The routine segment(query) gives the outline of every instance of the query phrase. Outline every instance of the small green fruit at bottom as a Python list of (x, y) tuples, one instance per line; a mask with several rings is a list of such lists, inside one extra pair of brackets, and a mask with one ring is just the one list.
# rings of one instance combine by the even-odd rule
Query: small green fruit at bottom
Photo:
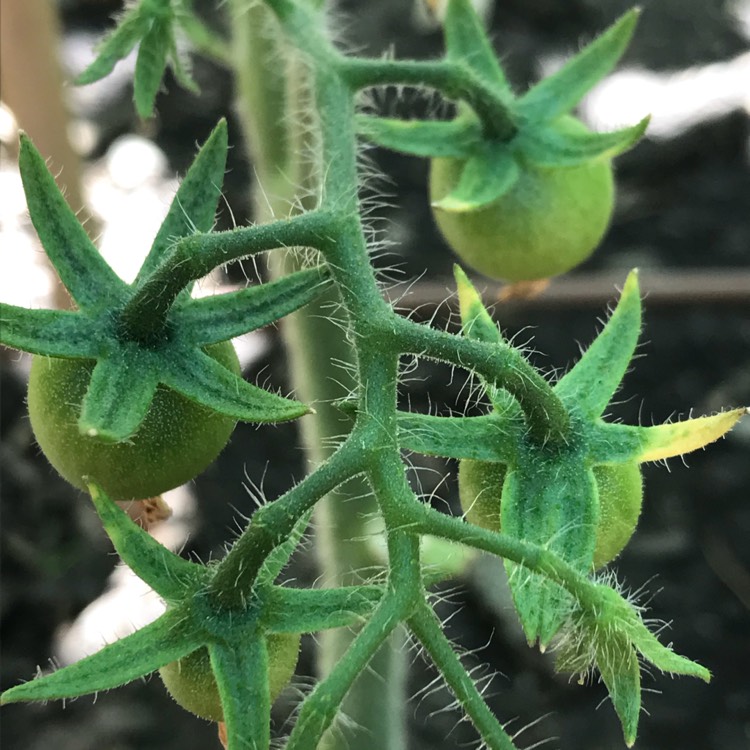
[[(202, 718), (216, 722), (223, 721), (224, 717), (217, 685), (211, 668), (209, 654), (207, 648), (202, 648), (179, 660), (171, 663), (159, 670), (160, 677), (171, 696), (181, 707)], [(267, 643), (269, 667), (269, 684), (271, 703), (275, 700), (292, 677), (297, 663), (300, 645), (300, 635), (284, 633), (267, 635)]]
[[(135, 435), (126, 442), (110, 443), (81, 433), (77, 425), (82, 403), (95, 364), (94, 360), (54, 358), (36, 355), (32, 361), (28, 390), (28, 408), (32, 428), (38, 444), (53, 467), (69, 482), (80, 489), (87, 489), (83, 477), (94, 479), (113, 500), (139, 500), (155, 496), (189, 481), (206, 468), (218, 455), (228, 442), (236, 423), (233, 418), (217, 413), (161, 385), (157, 388), (147, 414)], [(206, 352), (228, 369), (237, 374), (241, 371), (232, 342), (223, 342), (206, 347)]]

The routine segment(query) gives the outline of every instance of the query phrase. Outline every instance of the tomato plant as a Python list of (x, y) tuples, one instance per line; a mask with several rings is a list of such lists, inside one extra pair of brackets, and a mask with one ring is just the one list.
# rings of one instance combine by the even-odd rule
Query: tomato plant
[[(120, 500), (143, 499), (154, 496), (187, 482), (205, 469), (223, 449), (231, 436), (236, 420), (200, 405), (164, 386), (157, 387), (146, 415), (136, 433), (126, 441), (113, 442), (83, 433), (78, 428), (78, 418), (94, 366), (91, 360), (53, 358), (35, 355), (32, 363), (28, 391), (28, 407), (32, 428), (38, 444), (54, 468), (70, 483), (84, 490), (89, 480), (97, 481), (112, 498)], [(209, 355), (233, 373), (239, 374), (239, 363), (231, 341), (208, 347)]]
[[(746, 410), (649, 427), (608, 422), (604, 415), (634, 356), (642, 324), (638, 272), (630, 272), (609, 321), (571, 369), (554, 383), (502, 335), (464, 272), (455, 273), (463, 328), (459, 335), (399, 314), (378, 285), (360, 202), (359, 136), (433, 160), (433, 202), (457, 222), (459, 239), (491, 256), (500, 234), (519, 251), (505, 278), (554, 274), (553, 260), (575, 263), (597, 242), (611, 212), (611, 159), (642, 136), (647, 122), (612, 133), (589, 133), (568, 116), (582, 96), (618, 62), (634, 28), (638, 12), (629, 12), (552, 76), (515, 97), (470, 0), (448, 0), (445, 21), (446, 55), (430, 62), (350, 57), (333, 42), (318, 0), (232, 0), (231, 44), (214, 36), (184, 0), (141, 0), (129, 6), (81, 80), (96, 81), (138, 45), (133, 94), (140, 114), (151, 114), (165, 67), (193, 87), (174, 45), (183, 33), (234, 68), (246, 141), (255, 146), (263, 205), (255, 224), (213, 232), (229, 142), (227, 122), (220, 122), (197, 155), (134, 282), (126, 285), (106, 264), (60, 193), (39, 152), (22, 136), (19, 164), (32, 222), (52, 263), (76, 304), (75, 310), (32, 310), (0, 303), (1, 342), (36, 355), (29, 399), (37, 439), (74, 483), (84, 484), (119, 557), (168, 604), (160, 618), (75, 664), (4, 691), (2, 703), (65, 698), (108, 690), (159, 670), (178, 702), (216, 722), (229, 750), (271, 748), (271, 700), (294, 668), (300, 633), (321, 633), (320, 681), (302, 701), (284, 747), (295, 750), (344, 741), (363, 750), (405, 747), (403, 647), (405, 633), (432, 661), (488, 749), (510, 750), (516, 746), (449, 640), (434, 607), (421, 544), (425, 537), (502, 557), (516, 612), (528, 642), (544, 649), (557, 637), (569, 642), (567, 663), (582, 673), (598, 668), (621, 723), (626, 744), (634, 743), (641, 713), (641, 660), (663, 671), (710, 679), (709, 671), (659, 643), (636, 605), (591, 569), (617, 553), (636, 525), (641, 491), (638, 464), (692, 451), (727, 433)], [(205, 564), (185, 559), (159, 543), (107, 497), (150, 494), (185, 479), (222, 446), (233, 421), (276, 422), (305, 416), (311, 471), (280, 496), (265, 498), (221, 559)], [(487, 397), (483, 415), (424, 414), (398, 404), (406, 359), (429, 358), (468, 372)], [(297, 312), (284, 327), (295, 347), (293, 387), (314, 408), (253, 386), (238, 376), (228, 340)], [(358, 92), (380, 85), (430, 88), (459, 104), (452, 120), (401, 121), (355, 113)], [(476, 526), (433, 507), (409, 483), (403, 451), (462, 461), (463, 502)], [(226, 263), (273, 251), (275, 280), (203, 299), (191, 297), (192, 283)], [(318, 510), (325, 586), (286, 586), (281, 574)], [(377, 560), (366, 540), (373, 516), (381, 522), (387, 554)], [(278, 194), (302, 182), (305, 193)], [(347, 733), (334, 726), (338, 716), (345, 716)], [(485, 215), (477, 226), (460, 222)], [(514, 200), (512, 213), (497, 210)]]

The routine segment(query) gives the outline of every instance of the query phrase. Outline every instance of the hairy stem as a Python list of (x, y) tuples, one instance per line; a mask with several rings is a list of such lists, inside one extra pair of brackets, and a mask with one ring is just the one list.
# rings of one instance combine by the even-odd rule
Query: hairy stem
[(345, 57), (340, 64), (341, 74), (353, 89), (362, 89), (373, 86), (392, 85), (403, 85), (436, 89), (450, 99), (464, 101), (472, 108), (481, 121), (485, 135), (490, 138), (505, 141), (511, 140), (518, 130), (507, 105), (468, 68), (449, 61), (426, 61), (370, 60)]
[(436, 615), (429, 606), (423, 606), (409, 621), (409, 627), (422, 644), (436, 666), (443, 676), (462, 708), (472, 720), (489, 750), (516, 750), (510, 737), (488, 707), (474, 681), (461, 662), (453, 647), (444, 634)]
[[(285, 750), (316, 750), (323, 734), (331, 725), (347, 692), (357, 678), (365, 669), (375, 654), (395, 629), (402, 617), (401, 609), (397, 600), (392, 596), (386, 596), (371, 618), (354, 639), (344, 655), (333, 668), (327, 677), (315, 689), (304, 703)], [(377, 720), (381, 727), (386, 716), (380, 715)], [(382, 737), (377, 737), (381, 747), (383, 747)]]
[(364, 470), (355, 440), (351, 438), (323, 464), (280, 498), (256, 511), (249, 526), (237, 540), (228, 554), (219, 565), (210, 586), (211, 594), (225, 607), (242, 607), (251, 591), (261, 567), (271, 551), (287, 538), (292, 532), (296, 523), (309, 508), (313, 507), (320, 498)]
[(523, 357), (519, 352), (511, 347), (487, 343), (454, 335), (424, 326), (403, 318), (399, 318), (392, 328), (392, 334), (396, 339), (402, 353), (412, 353), (455, 365), (471, 371), (475, 371), (497, 387), (505, 389), (516, 398), (527, 416), (531, 437), (538, 442), (564, 442), (569, 425), (569, 417), (566, 409), (549, 384)]
[[(289, 64), (275, 68), (285, 76), (283, 99), (286, 109), (276, 124), (255, 115), (268, 110), (268, 97), (278, 97), (279, 85), (272, 77), (267, 87), (258, 74), (260, 48), (268, 49), (269, 21), (262, 6), (255, 6), (243, 20), (235, 45), (238, 66), (245, 68), (238, 78), (238, 104), (255, 159), (255, 168), (263, 193), (256, 192), (256, 215), (259, 220), (271, 220), (294, 204), (308, 211), (322, 201), (326, 208), (351, 218), (335, 243), (325, 248), (326, 259), (337, 284), (319, 300), (285, 319), (283, 329), (294, 387), (303, 400), (316, 405), (316, 415), (301, 422), (303, 442), (313, 465), (322, 462), (351, 425), (332, 403), (349, 394), (359, 380), (354, 375), (355, 355), (343, 329), (350, 324), (347, 312), (359, 300), (363, 311), (376, 305), (386, 308), (378, 295), (359, 222), (356, 189), (357, 180), (353, 123), (349, 121), (353, 106), (349, 88), (329, 73), (315, 72), (316, 80), (298, 55), (285, 54)], [(364, 538), (366, 518), (377, 509), (366, 484), (354, 481), (347, 485), (348, 492), (332, 491), (316, 505), (317, 549), (324, 584), (332, 586), (361, 582), (362, 575), (370, 575), (378, 564)], [(377, 653), (347, 695), (342, 709), (360, 728), (355, 741), (360, 750), (403, 750), (406, 736), (398, 716), (403, 715), (405, 672), (400, 653), (385, 647)], [(317, 667), (323, 677), (331, 672), (349, 647), (357, 632), (341, 628), (321, 633)], [(332, 48), (322, 32), (320, 19), (310, 2), (304, 6), (290, 6), (300, 39), (323, 55)], [(273, 126), (282, 121), (290, 125), (284, 137), (287, 148), (284, 165), (271, 148), (277, 135)], [(272, 275), (279, 276), (295, 269), (294, 257), (277, 255), (271, 265)], [(328, 732), (323, 744), (329, 750), (345, 747), (340, 733)], [(383, 738), (378, 717), (392, 715), (388, 736)], [(316, 98), (316, 107), (310, 111), (309, 96)], [(337, 133), (338, 141), (332, 144), (327, 134)], [(343, 123), (338, 119), (341, 109), (346, 113)], [(259, 33), (266, 33), (265, 41), (256, 40)], [(284, 4), (272, 4), (279, 11)]]
[(217, 267), (264, 251), (300, 245), (323, 248), (333, 243), (335, 218), (321, 212), (309, 212), (290, 219), (223, 232), (194, 235), (180, 240), (168, 256), (140, 286), (121, 312), (119, 321), (122, 336), (128, 339), (140, 341), (154, 340), (164, 330), (169, 311), (179, 293), (192, 282), (201, 278)]

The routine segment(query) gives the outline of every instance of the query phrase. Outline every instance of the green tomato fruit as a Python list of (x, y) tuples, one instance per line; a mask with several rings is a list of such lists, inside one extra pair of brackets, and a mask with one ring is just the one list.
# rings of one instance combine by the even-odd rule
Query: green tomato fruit
[(502, 489), (508, 469), (504, 464), (467, 459), (461, 459), (459, 463), (458, 479), (459, 497), (461, 506), (466, 518), (469, 522), (486, 529), (499, 531), (501, 523), (500, 514)]
[[(434, 208), (433, 213), (437, 224), (450, 247), (464, 263), (490, 278), (517, 281), (541, 279), (561, 274), (580, 264), (592, 254), (604, 235), (613, 212), (614, 198), (613, 170), (610, 160), (598, 160), (571, 167), (545, 168), (523, 163), (519, 178), (509, 191), (486, 207), (472, 212), (456, 213)], [(430, 182), (430, 202), (437, 203), (457, 187), (463, 165), (462, 159), (436, 158), (431, 161)], [(583, 125), (572, 117), (562, 119), (558, 127), (568, 130), (582, 129)]]
[[(211, 668), (209, 654), (206, 648), (202, 648), (179, 660), (171, 663), (160, 669), (159, 674), (166, 688), (174, 700), (183, 708), (202, 718), (216, 722), (223, 721), (223, 713), (217, 685)], [(272, 703), (289, 682), (294, 672), (298, 659), (300, 644), (300, 634), (272, 634), (267, 637), (267, 643), (269, 666), (269, 685)]]
[[(600, 516), (597, 528), (593, 565), (596, 570), (614, 559), (623, 549), (635, 531), (642, 505), (643, 489), (641, 470), (637, 462), (623, 464), (597, 465), (593, 469), (599, 496)], [(488, 530), (499, 531), (501, 527), (501, 496), (507, 470), (503, 464), (465, 459), (459, 462), (459, 497), (462, 508), (468, 521)]]
[[(80, 433), (77, 424), (80, 409), (94, 366), (94, 361), (35, 356), (32, 362), (28, 390), (28, 406), (31, 424), (38, 444), (52, 465), (65, 479), (78, 488), (87, 489), (82, 477), (88, 476), (97, 482), (113, 500), (139, 500), (154, 496), (187, 482), (206, 468), (227, 444), (237, 420), (217, 413), (161, 385), (157, 389), (145, 419), (134, 436), (126, 442), (108, 443)], [(240, 373), (239, 363), (231, 341), (206, 347), (207, 353), (234, 373)]]
[(600, 517), (597, 529), (596, 545), (594, 555), (594, 568), (598, 569), (614, 559), (624, 548), (634, 533), (641, 511), (643, 495), (643, 485), (641, 469), (637, 462), (621, 464), (601, 465), (593, 467), (599, 495)]

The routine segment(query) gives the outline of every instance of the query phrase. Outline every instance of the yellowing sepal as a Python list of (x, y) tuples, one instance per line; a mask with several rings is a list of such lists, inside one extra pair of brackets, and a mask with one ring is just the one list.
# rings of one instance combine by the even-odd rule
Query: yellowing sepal
[(728, 433), (743, 415), (750, 413), (750, 409), (743, 407), (711, 416), (690, 419), (679, 422), (643, 428), (644, 436), (642, 450), (636, 457), (639, 462), (655, 461), (684, 454), (706, 446)]

